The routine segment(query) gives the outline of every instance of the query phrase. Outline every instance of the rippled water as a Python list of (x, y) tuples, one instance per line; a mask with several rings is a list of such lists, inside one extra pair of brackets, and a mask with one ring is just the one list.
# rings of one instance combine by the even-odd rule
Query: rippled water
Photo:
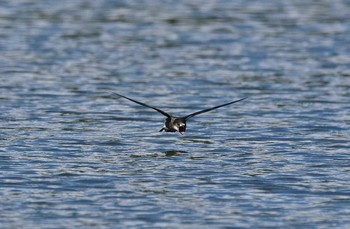
[[(349, 228), (350, 223), (350, 3), (345, 0), (293, 1), (170, 1), (82, 1), (1, 1), (0, 6), (0, 223), (2, 228), (250, 228), (258, 227), (279, 228)], [(160, 114), (112, 95), (112, 91), (124, 94), (176, 114), (184, 115), (208, 107), (244, 97), (248, 99), (236, 104), (196, 117), (189, 121), (186, 134), (170, 133), (158, 133), (164, 119)]]

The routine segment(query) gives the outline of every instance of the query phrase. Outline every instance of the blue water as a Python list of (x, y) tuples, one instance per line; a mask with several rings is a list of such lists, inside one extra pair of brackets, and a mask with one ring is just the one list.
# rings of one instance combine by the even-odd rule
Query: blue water
[[(350, 228), (350, 2), (345, 0), (285, 1), (270, 0), (266, 1), (153, 1), (128, 1), (48, 0), (44, 1), (0, 1), (0, 228)], [(156, 112), (112, 95), (111, 91), (123, 94), (179, 115), (185, 115), (205, 108), (245, 97), (245, 101), (190, 119), (186, 134), (157, 132), (163, 127), (164, 117)]]

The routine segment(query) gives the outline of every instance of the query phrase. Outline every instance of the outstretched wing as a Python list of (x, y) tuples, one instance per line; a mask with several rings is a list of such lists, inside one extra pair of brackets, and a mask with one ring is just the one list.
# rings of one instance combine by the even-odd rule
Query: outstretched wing
[(227, 103), (220, 105), (210, 108), (199, 111), (188, 115), (184, 117), (185, 119), (186, 120), (187, 120), (197, 115), (207, 112), (217, 109), (221, 107), (223, 107), (231, 104), (236, 103), (245, 99), (247, 98), (243, 98), (238, 100), (237, 100)]
[(170, 118), (171, 116), (171, 115), (164, 111), (160, 109), (146, 104), (135, 100), (125, 96), (112, 92), (112, 93), (116, 95), (124, 98), (138, 104), (143, 106), (146, 107), (153, 109), (157, 111), (165, 116)]

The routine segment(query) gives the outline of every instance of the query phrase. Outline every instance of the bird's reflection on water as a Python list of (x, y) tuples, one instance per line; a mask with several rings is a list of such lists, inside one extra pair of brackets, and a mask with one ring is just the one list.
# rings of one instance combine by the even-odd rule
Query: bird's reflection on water
[(165, 155), (170, 157), (171, 156), (176, 156), (182, 154), (189, 154), (189, 152), (180, 150), (168, 150), (170, 151), (165, 151), (164, 153)]

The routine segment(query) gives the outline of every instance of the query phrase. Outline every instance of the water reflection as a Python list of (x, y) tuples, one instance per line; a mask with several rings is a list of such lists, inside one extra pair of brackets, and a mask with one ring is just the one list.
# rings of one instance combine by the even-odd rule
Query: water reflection
[(168, 150), (170, 151), (165, 151), (164, 154), (168, 157), (172, 156), (176, 156), (184, 154), (189, 154), (189, 152), (178, 150)]

